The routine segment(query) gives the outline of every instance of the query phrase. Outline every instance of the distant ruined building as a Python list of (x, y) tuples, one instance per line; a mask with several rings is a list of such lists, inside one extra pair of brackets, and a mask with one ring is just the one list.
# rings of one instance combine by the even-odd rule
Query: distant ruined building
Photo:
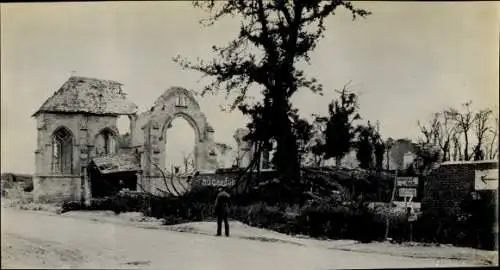
[(416, 144), (411, 141), (412, 140), (406, 139), (396, 139), (389, 150), (388, 156), (386, 149), (386, 154), (384, 156), (384, 160), (383, 164), (384, 168), (388, 168), (391, 170), (403, 170), (408, 168), (412, 164), (416, 157)]
[[(53, 96), (47, 99), (33, 115), (37, 122), (37, 147), (35, 154), (36, 172), (33, 180), (35, 201), (85, 200), (94, 197), (109, 196), (124, 187), (133, 190), (141, 190), (154, 193), (160, 190), (165, 190), (164, 182), (166, 151), (166, 132), (172, 120), (181, 116), (191, 125), (195, 132), (194, 166), (197, 171), (211, 171), (228, 165), (221, 164), (231, 150), (227, 145), (214, 142), (214, 130), (207, 120), (192, 92), (183, 88), (173, 87), (165, 91), (155, 102), (149, 111), (137, 114), (137, 105), (127, 99), (119, 82), (74, 76), (69, 78)], [(253, 154), (251, 145), (242, 139), (246, 129), (238, 129), (234, 136), (238, 145), (236, 150), (240, 167), (246, 166)], [(117, 127), (117, 121), (119, 116), (127, 116), (130, 121), (130, 133), (125, 143)]]

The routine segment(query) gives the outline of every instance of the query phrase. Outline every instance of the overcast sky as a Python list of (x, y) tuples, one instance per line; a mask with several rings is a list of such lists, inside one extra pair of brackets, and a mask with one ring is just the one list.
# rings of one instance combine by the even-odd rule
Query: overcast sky
[[(1, 4), (1, 171), (33, 173), (34, 169), (34, 151), (36, 147), (36, 124), (30, 115), (67, 80), (74, 70), (76, 75), (114, 80), (123, 83), (129, 98), (143, 110), (150, 107), (156, 98), (172, 85), (197, 90), (201, 88), (198, 73), (183, 70), (171, 60), (175, 55), (208, 58), (211, 46), (224, 44), (237, 34), (238, 29), (236, 20), (227, 20), (211, 28), (199, 27), (198, 20), (206, 15), (188, 2), (160, 2)], [(355, 5), (368, 9), (374, 13), (366, 19), (353, 22), (347, 12), (340, 11), (328, 20), (326, 37), (312, 55), (312, 65), (306, 69), (324, 84), (325, 96), (321, 97), (305, 91), (298, 93), (294, 98), (294, 105), (300, 109), (302, 114), (325, 113), (335, 90), (350, 81), (353, 89), (361, 93), (360, 102), (362, 116), (367, 120), (380, 121), (383, 136), (415, 138), (418, 134), (417, 119), (425, 120), (432, 113), (449, 106), (457, 106), (465, 100), (472, 99), (477, 107), (498, 105), (499, 4), (495, 2), (445, 2), (441, 3), (419, 2), (355, 2)], [(200, 99), (200, 104), (216, 132), (215, 139), (233, 145), (232, 135), (235, 129), (245, 125), (245, 119), (238, 113), (229, 114), (221, 112), (218, 105), (224, 102), (223, 96)], [(175, 139), (180, 151), (186, 151), (180, 145), (193, 145), (193, 135), (186, 125), (179, 124), (168, 136)]]

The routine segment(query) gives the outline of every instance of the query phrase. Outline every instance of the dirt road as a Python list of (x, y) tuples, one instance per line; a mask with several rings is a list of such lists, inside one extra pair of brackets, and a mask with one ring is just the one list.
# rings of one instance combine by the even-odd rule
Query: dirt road
[(284, 243), (272, 243), (233, 238), (219, 238), (214, 236), (190, 234), (170, 231), (146, 229), (91, 221), (4, 208), (2, 212), (2, 268), (120, 268), (153, 269), (243, 269), (288, 269), (316, 269), (320, 270), (344, 268), (401, 268), (447, 266), (464, 266), (463, 262), (456, 260), (440, 260), (411, 258), (333, 250), (322, 247), (301, 246)]

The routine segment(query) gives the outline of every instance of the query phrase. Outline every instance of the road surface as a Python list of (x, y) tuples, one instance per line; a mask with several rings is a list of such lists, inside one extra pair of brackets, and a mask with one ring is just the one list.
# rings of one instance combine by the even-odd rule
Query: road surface
[(445, 260), (421, 259), (333, 250), (322, 247), (301, 246), (285, 243), (274, 243), (234, 238), (229, 238), (141, 228), (84, 220), (60, 216), (2, 208), (2, 268), (114, 268), (157, 269), (233, 269), (244, 270), (285, 269), (289, 270), (300, 269), (323, 270), (344, 268), (396, 268), (465, 266), (463, 262), (458, 260)]

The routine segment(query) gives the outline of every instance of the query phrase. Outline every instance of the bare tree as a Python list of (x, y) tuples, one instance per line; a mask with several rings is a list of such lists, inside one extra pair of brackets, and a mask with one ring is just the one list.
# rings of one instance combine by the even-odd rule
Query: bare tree
[[(174, 172), (167, 172), (167, 170), (162, 168), (152, 159), (150, 155), (146, 154), (151, 165), (152, 164), (161, 174), (161, 178), (165, 187), (165, 190), (157, 187), (156, 190), (162, 193), (163, 194), (171, 194), (175, 196), (180, 196), (181, 192), (177, 189), (175, 184), (174, 181), (177, 180), (178, 184), (185, 190), (187, 190), (187, 188), (180, 180), (175, 177), (174, 176)], [(156, 196), (146, 188), (140, 183), (138, 183), (138, 185), (142, 192), (146, 193), (150, 196)], [(136, 152), (136, 159), (137, 157), (140, 161), (140, 155)], [(170, 173), (170, 177), (168, 176)], [(169, 188), (172, 187), (172, 189)]]
[[(474, 112), (471, 108), (472, 100), (462, 104), (462, 111), (452, 108), (434, 114), (432, 119), (425, 125), (418, 122), (423, 137), (419, 139), (419, 143), (422, 144), (438, 146), (441, 151), (441, 156), (443, 161), (452, 160), (482, 160), (487, 158), (492, 159), (496, 158), (498, 151), (498, 116), (493, 116), (494, 110), (490, 109), (484, 109)], [(474, 144), (470, 141), (475, 140)]]
[(461, 133), (458, 132), (453, 135), (452, 139), (453, 155), (452, 153), (453, 160), (457, 161), (458, 160), (463, 160), (462, 148), (461, 137)]
[(439, 146), (443, 154), (443, 161), (451, 160), (451, 146), (453, 138), (457, 132), (457, 128), (452, 119), (444, 113), (440, 113), (438, 117), (440, 118), (438, 134), (437, 138)]
[(487, 131), (487, 132), (489, 136), (487, 136), (488, 142), (485, 151), (487, 155), (488, 159), (496, 159), (498, 154), (499, 148), (499, 138), (498, 134), (499, 130), (499, 119), (498, 110), (493, 111), (497, 113), (492, 117), (490, 119), (490, 123), (491, 121), (490, 127)]
[[(465, 160), (469, 160), (473, 156), (469, 154), (469, 145), (470, 135), (469, 133), (473, 127), (475, 120), (475, 114), (472, 112), (471, 107), (472, 101), (468, 101), (462, 104), (463, 110), (459, 111), (453, 108), (447, 109), (444, 113), (454, 121), (458, 130), (457, 131), (464, 137), (463, 153), (462, 158)], [(457, 138), (455, 138), (457, 144)]]
[(419, 138), (419, 139), (421, 143), (430, 144), (436, 144), (437, 141), (436, 136), (437, 132), (436, 132), (438, 125), (439, 118), (436, 116), (439, 114), (435, 114), (433, 118), (431, 119), (427, 125), (423, 125), (419, 120), (417, 123), (424, 138)]
[(427, 144), (431, 144), (439, 147), (442, 153), (442, 160), (446, 161), (451, 159), (451, 150), (454, 136), (456, 135), (457, 127), (453, 119), (446, 111), (443, 112), (435, 113), (432, 118), (427, 125), (423, 125), (419, 122), (418, 124), (423, 135), (425, 139), (423, 142)]
[(483, 147), (483, 143), (487, 134), (488, 130), (491, 128), (488, 126), (490, 118), (492, 111), (489, 109), (483, 109), (475, 114), (475, 119), (473, 127), (475, 136), (476, 136), (477, 142), (474, 148), (473, 152), (474, 160), (483, 160), (486, 156), (485, 150)]

